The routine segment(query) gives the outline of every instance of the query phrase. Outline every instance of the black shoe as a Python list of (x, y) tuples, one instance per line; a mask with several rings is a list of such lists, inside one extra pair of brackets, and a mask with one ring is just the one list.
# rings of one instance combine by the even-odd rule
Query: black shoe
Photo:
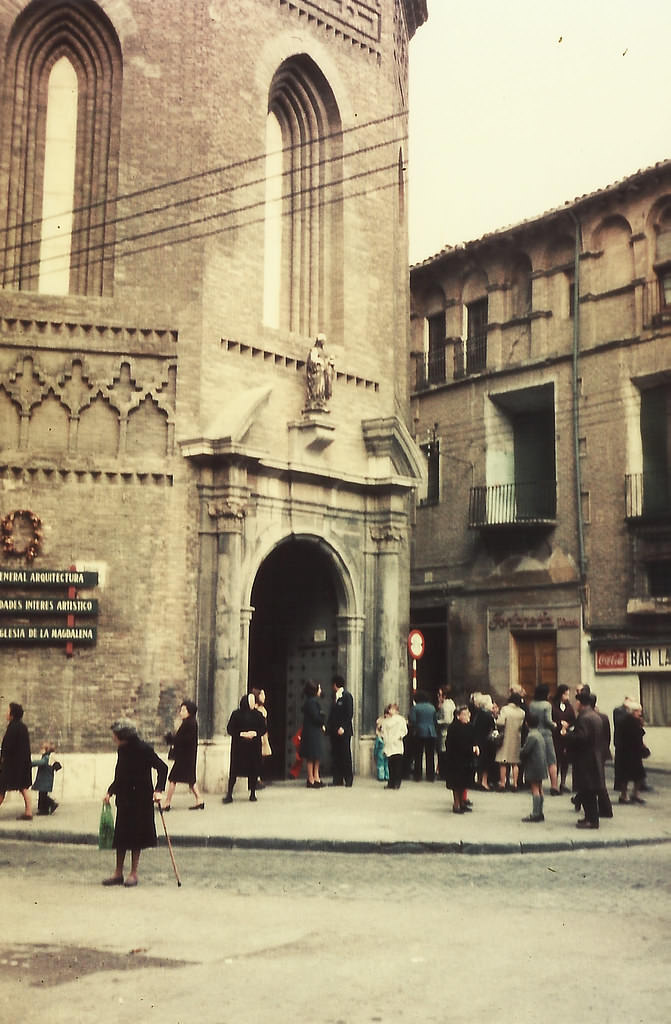
[(250, 793), (249, 800), (251, 802), (257, 802), (257, 798), (255, 794), (256, 793)]
[(123, 876), (112, 876), (108, 878), (103, 880), (101, 884), (104, 886), (121, 886), (125, 884)]
[(53, 802), (48, 811), (48, 814), (52, 814), (55, 812), (59, 805), (56, 801), (53, 801)]
[(461, 807), (457, 808), (458, 807), (453, 807), (452, 809), (452, 813), (457, 814), (461, 814), (465, 813), (464, 808)]
[(225, 804), (229, 804), (233, 802), (233, 798), (232, 795), (226, 795), (226, 796), (222, 798), (222, 803)]
[(559, 789), (555, 788), (551, 788), (550, 791), (550, 795), (553, 796), (557, 796), (561, 795)]
[(464, 813), (469, 813), (473, 811), (473, 806), (468, 803), (463, 805), (461, 809), (463, 814)]
[(576, 827), (580, 829), (599, 829), (599, 823), (586, 820), (587, 819), (581, 819), (576, 822)]
[(168, 805), (163, 807), (159, 809), (163, 812), (161, 813), (168, 813), (171, 809), (171, 807), (172, 806)]
[(531, 814), (521, 819), (522, 822), (527, 823), (532, 823), (541, 822), (545, 820), (543, 814), (537, 815)]
[(205, 804), (206, 803), (202, 802), (201, 803), (194, 805), (190, 806), (188, 810), (198, 810), (203, 809), (205, 808)]

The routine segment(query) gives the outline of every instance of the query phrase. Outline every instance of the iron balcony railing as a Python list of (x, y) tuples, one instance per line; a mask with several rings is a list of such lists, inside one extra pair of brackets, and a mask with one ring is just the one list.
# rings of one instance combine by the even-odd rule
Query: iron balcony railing
[(554, 481), (542, 481), (540, 482), (499, 484), (491, 486), (480, 486), (471, 488), (469, 508), (469, 525), (472, 529), (490, 526), (541, 525), (553, 525), (556, 521), (556, 485)]
[(661, 521), (671, 521), (671, 476), (664, 474), (649, 474), (640, 473), (625, 475), (625, 519), (630, 520)]
[(665, 303), (662, 285), (658, 278), (645, 283), (643, 294), (643, 327), (657, 326), (671, 323), (671, 306)]
[(485, 371), (487, 367), (487, 335), (485, 331), (480, 334), (466, 340), (458, 339), (454, 346), (454, 379), (460, 379), (468, 375)]
[(446, 383), (446, 341), (441, 344), (433, 347), (428, 354), (419, 356), (416, 360), (416, 390), (424, 390), (432, 385)]

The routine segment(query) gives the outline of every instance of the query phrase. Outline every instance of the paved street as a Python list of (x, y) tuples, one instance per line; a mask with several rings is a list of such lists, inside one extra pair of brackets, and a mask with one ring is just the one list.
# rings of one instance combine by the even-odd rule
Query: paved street
[(28, 1024), (95, 1021), (104, 1024), (124, 1018), (162, 1024), (304, 1022), (310, 1024), (495, 1021), (499, 1024), (551, 1024), (573, 1020), (592, 1024), (667, 1024), (670, 989), (668, 966), (671, 955), (671, 888), (668, 845), (502, 856), (465, 857), (457, 854), (369, 855), (280, 851), (177, 849), (182, 888), (177, 888), (166, 848), (143, 854), (141, 886), (134, 890), (101, 888), (99, 882), (111, 869), (112, 855), (89, 847), (0, 840), (0, 861), (3, 871), (3, 939), (0, 945), (0, 1020), (24, 1019)]

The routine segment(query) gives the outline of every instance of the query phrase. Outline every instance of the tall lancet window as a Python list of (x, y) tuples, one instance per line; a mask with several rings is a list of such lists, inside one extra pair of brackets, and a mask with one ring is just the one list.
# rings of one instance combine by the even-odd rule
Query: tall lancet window
[(76, 72), (67, 57), (61, 57), (54, 65), (48, 78), (41, 233), (38, 291), (64, 295), (69, 292), (70, 262), (71, 257), (76, 145), (78, 88)]
[(108, 17), (94, 0), (35, 0), (19, 14), (8, 37), (4, 58), (3, 97), (1, 116), (0, 178), (7, 191), (0, 193), (1, 285), (8, 288), (45, 292), (102, 295), (113, 291), (114, 217), (117, 190), (121, 100), (122, 60), (119, 40)]
[(282, 245), (282, 206), (283, 173), (282, 132), (277, 116), (271, 111), (267, 116), (266, 137), (266, 184), (265, 207), (264, 268), (264, 324), (272, 328), (281, 327)]
[(264, 317), (266, 323), (309, 337), (321, 331), (338, 338), (342, 328), (343, 256), (342, 234), (343, 166), (341, 121), (334, 95), (325, 77), (310, 58), (302, 54), (285, 61), (275, 74), (270, 88), (267, 142), (266, 237)]

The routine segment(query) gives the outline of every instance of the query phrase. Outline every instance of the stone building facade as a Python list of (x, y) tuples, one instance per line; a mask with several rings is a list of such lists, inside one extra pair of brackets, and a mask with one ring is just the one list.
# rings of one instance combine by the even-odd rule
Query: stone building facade
[(427, 634), (424, 670), (432, 686), (448, 678), (455, 689), (484, 689), (504, 696), (511, 683), (521, 683), (529, 693), (538, 682), (575, 684), (580, 680), (592, 684), (605, 711), (621, 703), (624, 695), (641, 695), (650, 727), (663, 730), (671, 724), (671, 418), (671, 162), (665, 162), (546, 214), (436, 255), (411, 269), (415, 433), (428, 461), (428, 487), (418, 508), (412, 576), (411, 623)]
[[(408, 42), (427, 17), (425, 0), (259, 0), (165, 1), (159, 19), (150, 0), (43, 0), (29, 4), (8, 0), (0, 13), (2, 68), (0, 214), (4, 253), (0, 299), (0, 647), (1, 699), (23, 703), (34, 742), (53, 738), (61, 751), (92, 755), (109, 748), (111, 719), (130, 713), (149, 739), (161, 738), (183, 696), (196, 697), (204, 746), (200, 772), (211, 787), (223, 780), (227, 718), (249, 684), (266, 688), (276, 775), (286, 774), (306, 678), (316, 678), (326, 690), (335, 669), (345, 674), (356, 701), (356, 739), (363, 744), (383, 703), (406, 693), (410, 511), (423, 464), (408, 429), (408, 331), (406, 168)], [(307, 358), (321, 333), (317, 363), (308, 387)]]

